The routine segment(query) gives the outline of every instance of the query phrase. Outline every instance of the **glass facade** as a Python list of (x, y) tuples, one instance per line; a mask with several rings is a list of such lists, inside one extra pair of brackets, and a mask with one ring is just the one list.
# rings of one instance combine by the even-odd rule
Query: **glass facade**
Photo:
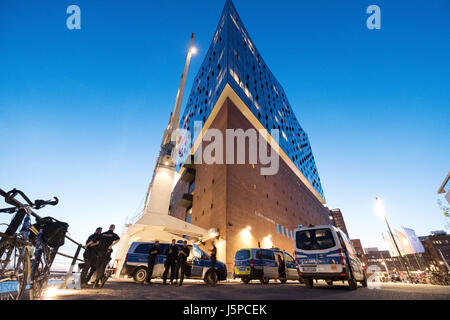
[[(270, 133), (271, 129), (279, 129), (280, 135), (279, 145), (319, 194), (325, 200), (319, 176), (307, 134), (302, 128), (293, 112), (290, 104), (282, 87), (268, 68), (249, 36), (232, 2), (227, 0), (216, 31), (201, 67), (196, 76), (185, 108), (180, 120), (180, 127), (190, 131), (192, 138), (196, 136), (194, 132), (194, 121), (205, 123), (227, 82), (262, 124)], [(180, 153), (182, 158), (188, 154), (189, 150), (185, 150)]]

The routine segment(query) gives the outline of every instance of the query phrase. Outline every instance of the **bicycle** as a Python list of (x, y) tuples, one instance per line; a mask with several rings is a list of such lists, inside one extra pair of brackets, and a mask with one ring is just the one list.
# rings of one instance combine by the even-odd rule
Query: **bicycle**
[(6, 290), (7, 298), (11, 298), (18, 301), (21, 298), (22, 294), (26, 287), (28, 278), (30, 273), (30, 268), (31, 264), (30, 259), (31, 254), (30, 251), (30, 243), (26, 240), (21, 238), (21, 236), (9, 236), (1, 232), (0, 235), (4, 240), (0, 245), (0, 251), (6, 253), (4, 259), (0, 259), (0, 285), (4, 286), (8, 286), (13, 290)]
[[(11, 208), (1, 209), (0, 212), (16, 213), (8, 227), (4, 233), (0, 233), (0, 258), (4, 257), (0, 266), (0, 281), (13, 281), (17, 278), (18, 284), (17, 290), (12, 297), (19, 300), (29, 283), (29, 295), (32, 300), (41, 298), (43, 291), (47, 284), (49, 278), (51, 266), (59, 247), (64, 243), (64, 238), (67, 231), (68, 225), (51, 217), (42, 218), (30, 209), (40, 209), (48, 205), (55, 205), (59, 202), (55, 196), (53, 200), (37, 200), (33, 203), (22, 191), (15, 189), (5, 192), (0, 188), (0, 195), (5, 198), (5, 202), (14, 206)], [(27, 202), (26, 206), (15, 198), (18, 194)], [(37, 224), (31, 225), (31, 216), (34, 216)], [(22, 222), (22, 227), (19, 233), (16, 232)], [(14, 257), (14, 262), (11, 267), (11, 257)], [(17, 257), (18, 263), (15, 263)], [(34, 254), (30, 254), (34, 250)]]

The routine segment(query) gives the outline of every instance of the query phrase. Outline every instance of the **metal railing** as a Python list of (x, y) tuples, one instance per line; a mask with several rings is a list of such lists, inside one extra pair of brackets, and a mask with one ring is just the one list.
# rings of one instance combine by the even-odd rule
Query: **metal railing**
[(81, 249), (84, 249), (82, 244), (79, 243), (68, 236), (66, 234), (65, 238), (77, 245), (77, 248), (74, 256), (70, 256), (70, 255), (59, 252), (57, 252), (57, 254), (63, 257), (69, 258), (73, 260), (72, 261), (68, 271), (65, 278), (64, 287), (68, 287), (67, 286), (69, 279), (73, 273), (73, 270), (75, 266), (77, 261), (84, 262), (84, 260), (78, 259)]

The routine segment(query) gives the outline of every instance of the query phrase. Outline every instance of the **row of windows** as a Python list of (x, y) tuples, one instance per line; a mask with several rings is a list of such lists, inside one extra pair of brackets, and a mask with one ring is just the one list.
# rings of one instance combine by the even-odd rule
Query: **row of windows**
[[(197, 120), (205, 122), (226, 82), (230, 84), (244, 101), (249, 101), (249, 106), (252, 111), (260, 120), (267, 129), (277, 128), (281, 131), (280, 136), (281, 147), (288, 155), (316, 190), (323, 196), (321, 185), (308, 137), (301, 127), (291, 108), (283, 89), (268, 68), (248, 35), (234, 8), (229, 6), (223, 16), (205, 59), (194, 81), (191, 93), (182, 118), (182, 126), (194, 134), (193, 122)], [(181, 159), (185, 153), (189, 150), (181, 150)], [(236, 31), (223, 32), (230, 28)], [(223, 81), (226, 75), (228, 81)], [(226, 41), (221, 41), (223, 36)]]
[(441, 244), (448, 243), (448, 240), (441, 240), (443, 241), (439, 240), (436, 240), (432, 241), (432, 243), (437, 244)]
[(288, 229), (287, 227), (281, 226), (278, 223), (277, 226), (277, 233), (287, 237), (287, 238), (294, 240), (294, 236), (293, 231)]

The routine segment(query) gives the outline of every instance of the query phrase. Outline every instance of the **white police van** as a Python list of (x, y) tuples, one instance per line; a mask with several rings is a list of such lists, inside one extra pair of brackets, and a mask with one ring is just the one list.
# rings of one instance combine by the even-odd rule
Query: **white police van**
[(330, 225), (314, 226), (310, 225), (309, 227), (300, 227), (294, 230), (295, 238), (295, 253), (300, 275), (307, 287), (313, 287), (314, 279), (325, 279), (328, 285), (332, 285), (334, 281), (348, 281), (349, 288), (353, 290), (357, 288), (357, 283), (360, 282), (364, 287), (367, 286), (367, 281), (363, 266), (359, 259), (360, 253), (356, 251), (344, 232), (334, 226)]

